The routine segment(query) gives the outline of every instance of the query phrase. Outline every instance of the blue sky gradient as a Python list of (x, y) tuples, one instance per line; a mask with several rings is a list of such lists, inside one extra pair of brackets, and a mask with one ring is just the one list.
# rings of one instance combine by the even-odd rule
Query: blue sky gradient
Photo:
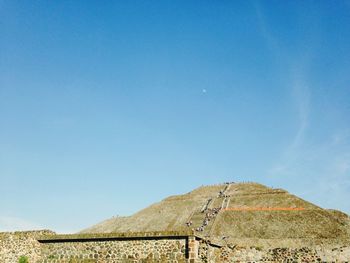
[(32, 1), (0, 0), (0, 231), (35, 228), (48, 228), (60, 232), (74, 232), (114, 215), (128, 215), (169, 195), (185, 193), (199, 186), (230, 181), (255, 181), (274, 187), (283, 188), (325, 208), (335, 208), (350, 214), (350, 83), (350, 1)]

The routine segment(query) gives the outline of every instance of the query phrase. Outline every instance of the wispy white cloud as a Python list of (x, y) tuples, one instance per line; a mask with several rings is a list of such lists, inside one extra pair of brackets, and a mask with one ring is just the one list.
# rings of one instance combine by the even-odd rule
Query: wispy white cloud
[(310, 83), (309, 78), (308, 69), (312, 67), (312, 49), (307, 50), (302, 53), (292, 55), (288, 52), (283, 52), (283, 47), (277, 36), (272, 33), (262, 6), (257, 1), (255, 6), (257, 17), (258, 25), (265, 40), (267, 47), (276, 57), (280, 57), (285, 63), (285, 70), (289, 73), (290, 77), (286, 83), (294, 102), (297, 121), (294, 134), (285, 148), (281, 150), (280, 154), (267, 172), (268, 177), (272, 184), (278, 183), (287, 186), (296, 193), (307, 199), (325, 207), (341, 209), (346, 212), (350, 213), (350, 203), (346, 200), (350, 200), (350, 127), (340, 130), (335, 127), (324, 134), (324, 141), (310, 140), (317, 129), (316, 124), (312, 122), (310, 114), (313, 109), (313, 96), (312, 91), (316, 90)]
[(295, 104), (295, 108), (298, 115), (298, 126), (296, 127), (294, 135), (289, 144), (286, 148), (282, 153), (277, 163), (273, 165), (269, 172), (270, 175), (279, 175), (282, 173), (287, 174), (291, 173), (290, 168), (295, 165), (295, 163), (300, 155), (300, 152), (303, 147), (303, 144), (309, 123), (309, 115), (311, 104), (310, 100), (311, 96), (310, 89), (305, 78), (300, 70), (294, 70), (292, 80), (291, 93), (294, 99)]
[(298, 119), (299, 121), (293, 137), (288, 145), (281, 154), (280, 158), (270, 169), (268, 173), (270, 175), (290, 174), (291, 170), (290, 167), (294, 165), (297, 160), (296, 160), (300, 154), (299, 152), (302, 147), (309, 124), (309, 118), (311, 98), (311, 90), (308, 84), (307, 75), (306, 73), (310, 58), (310, 54), (303, 54), (299, 59), (292, 56), (287, 52), (283, 52), (283, 49), (277, 36), (274, 35), (271, 30), (263, 8), (259, 1), (255, 1), (254, 4), (257, 17), (258, 26), (259, 26), (261, 34), (265, 40), (267, 46), (274, 56), (278, 57), (285, 62), (285, 71), (290, 73), (289, 81), (286, 86), (294, 100), (295, 104), (294, 106), (298, 115)]
[(344, 131), (334, 133), (321, 143), (314, 144), (306, 143), (301, 138), (305, 135), (303, 129), (304, 124), (301, 123), (298, 131), (290, 146), (285, 149), (280, 159), (272, 167), (268, 172), (271, 181), (278, 180), (287, 185), (297, 194), (308, 200), (326, 208), (332, 208), (341, 210), (350, 214), (350, 204), (348, 201), (350, 198), (350, 148), (345, 146), (350, 145), (350, 132), (346, 136)]
[(294, 83), (292, 89), (294, 96), (298, 113), (299, 121), (299, 126), (295, 136), (291, 145), (291, 150), (298, 148), (302, 143), (304, 139), (306, 130), (309, 124), (310, 97), (310, 91), (309, 87), (303, 77), (298, 75), (294, 77)]
[[(350, 136), (339, 137), (333, 134), (326, 140), (322, 143), (316, 144), (305, 143), (301, 140), (298, 141), (298, 147), (294, 147), (292, 152), (290, 146), (285, 150), (281, 159), (277, 161), (268, 172), (269, 177), (271, 181), (278, 181), (289, 188), (296, 194), (325, 208), (332, 208), (341, 210), (350, 214), (350, 204), (348, 201), (350, 198), (350, 148), (344, 147), (344, 145), (349, 145), (350, 141)], [(291, 144), (295, 145), (295, 137)], [(335, 144), (334, 140), (338, 141)]]
[(277, 39), (272, 33), (266, 19), (263, 8), (260, 3), (259, 1), (255, 1), (254, 4), (258, 25), (260, 29), (260, 32), (262, 36), (265, 40), (267, 46), (273, 53), (277, 53), (277, 55), (281, 55), (281, 50), (280, 45)]
[(293, 97), (295, 104), (294, 106), (298, 115), (299, 122), (295, 130), (295, 132), (288, 145), (282, 152), (279, 158), (268, 171), (268, 175), (271, 176), (292, 175), (293, 166), (297, 163), (303, 143), (307, 129), (309, 125), (310, 99), (311, 95), (310, 92), (310, 88), (307, 82), (306, 73), (307, 60), (309, 56), (303, 53), (303, 57), (299, 60), (282, 51), (281, 45), (277, 37), (272, 32), (266, 18), (264, 10), (259, 1), (256, 1), (254, 6), (256, 12), (258, 25), (260, 29), (261, 34), (265, 40), (267, 46), (272, 53), (277, 57), (283, 57), (283, 61), (285, 61), (285, 66), (286, 70), (291, 75), (289, 79), (291, 84), (285, 84), (289, 87), (290, 93)]

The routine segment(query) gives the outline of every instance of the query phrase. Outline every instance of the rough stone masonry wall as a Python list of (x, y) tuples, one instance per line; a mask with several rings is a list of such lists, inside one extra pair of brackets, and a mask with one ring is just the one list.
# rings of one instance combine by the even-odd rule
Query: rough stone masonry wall
[(111, 263), (122, 262), (174, 262), (181, 263), (186, 262), (186, 239), (149, 239), (143, 240), (120, 240), (98, 241), (71, 242), (42, 243), (42, 259), (38, 262), (43, 263), (54, 263), (58, 262), (63, 263), (79, 262), (86, 263), (94, 262), (98, 263), (107, 262)]
[[(54, 234), (50, 231), (31, 231), (25, 232), (0, 233), (0, 263), (17, 263), (20, 256), (27, 256), (30, 263), (97, 263), (108, 262), (112, 263), (119, 262), (169, 262), (178, 263), (191, 262), (202, 263), (209, 262), (213, 263), (228, 262), (350, 262), (350, 246), (318, 246), (294, 248), (288, 248), (284, 247), (276, 248), (267, 248), (248, 246), (239, 246), (231, 244), (220, 248), (207, 243), (203, 240), (198, 241), (193, 236), (185, 237), (160, 237), (159, 235), (155, 238), (150, 237), (126, 238), (116, 239), (105, 241), (93, 239), (81, 240), (52, 240), (52, 243), (39, 243), (37, 239), (42, 240), (42, 237)], [(186, 252), (186, 245), (188, 249)]]
[(0, 233), (0, 263), (17, 263), (20, 257), (21, 256), (25, 256), (29, 258), (29, 262), (35, 262), (39, 260), (41, 252), (41, 246), (37, 239), (41, 236), (45, 235), (54, 234), (54, 232), (46, 230), (42, 230), (40, 231), (13, 232), (8, 232)]
[(276, 248), (264, 249), (257, 247), (239, 247), (234, 245), (230, 245), (220, 248), (214, 247), (202, 241), (199, 247), (199, 261), (202, 262), (244, 262), (350, 262), (350, 247), (341, 246), (332, 248), (330, 247), (318, 246), (311, 248), (306, 247), (298, 248)]

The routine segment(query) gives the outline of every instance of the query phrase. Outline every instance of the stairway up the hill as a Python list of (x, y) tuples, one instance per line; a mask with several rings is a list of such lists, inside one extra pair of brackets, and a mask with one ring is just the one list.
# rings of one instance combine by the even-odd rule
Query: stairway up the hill
[(193, 230), (204, 236), (209, 236), (216, 219), (222, 209), (225, 209), (229, 203), (230, 196), (225, 194), (229, 189), (231, 184), (227, 183), (229, 184), (225, 184), (224, 188), (219, 191), (216, 196), (212, 197), (208, 199), (200, 210), (195, 211), (189, 219), (187, 225), (192, 227)]

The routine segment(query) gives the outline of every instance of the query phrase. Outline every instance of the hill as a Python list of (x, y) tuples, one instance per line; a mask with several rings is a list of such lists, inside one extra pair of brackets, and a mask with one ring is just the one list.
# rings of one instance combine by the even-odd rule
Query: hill
[(169, 197), (142, 210), (131, 216), (111, 218), (80, 232), (83, 233), (135, 232), (156, 231), (179, 231), (193, 229), (197, 235), (216, 241), (240, 240), (240, 242), (247, 240), (307, 240), (337, 242), (348, 242), (350, 238), (350, 217), (340, 211), (323, 209), (281, 189), (273, 189), (257, 183), (226, 183), (221, 185), (202, 186), (186, 194)]

